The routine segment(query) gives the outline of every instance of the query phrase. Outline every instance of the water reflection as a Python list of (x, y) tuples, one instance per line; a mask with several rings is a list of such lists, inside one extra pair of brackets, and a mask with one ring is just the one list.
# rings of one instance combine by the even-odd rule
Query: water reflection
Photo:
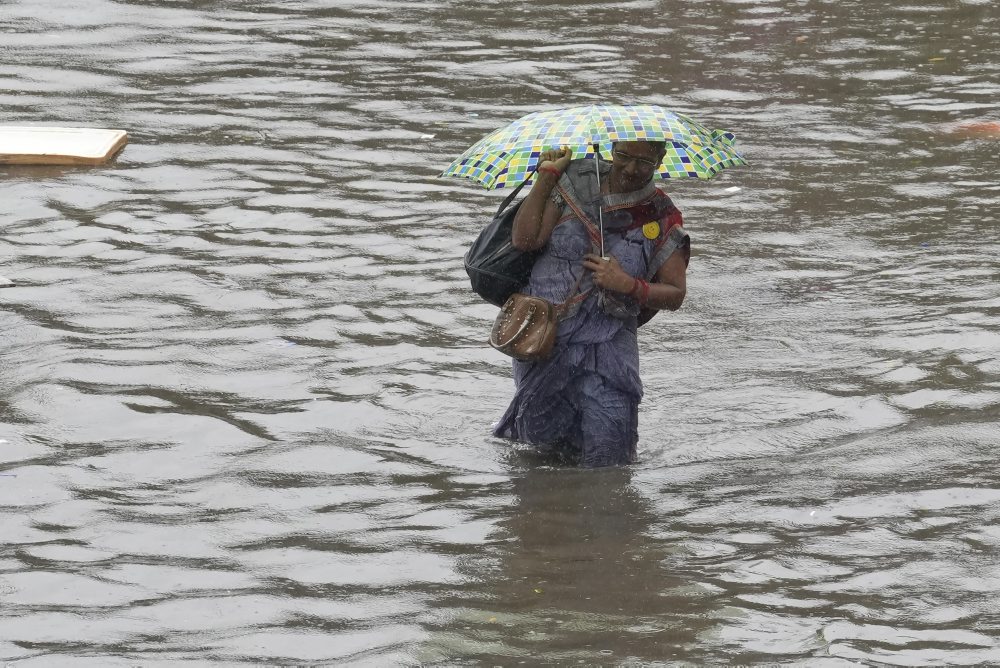
[[(463, 591), (453, 604), (462, 606), (459, 619), (441, 630), (454, 637), (446, 647), (433, 647), (441, 658), (457, 646), (464, 658), (496, 663), (531, 658), (552, 662), (601, 661), (612, 663), (634, 658), (668, 657), (695, 640), (705, 626), (713, 591), (671, 571), (667, 558), (677, 546), (650, 533), (655, 521), (648, 501), (632, 484), (632, 470), (572, 471), (533, 466), (518, 473), (509, 485), (513, 501), (499, 526), (498, 542), (489, 554), (490, 567), (479, 575), (475, 591)], [(536, 464), (530, 454), (521, 461)]]

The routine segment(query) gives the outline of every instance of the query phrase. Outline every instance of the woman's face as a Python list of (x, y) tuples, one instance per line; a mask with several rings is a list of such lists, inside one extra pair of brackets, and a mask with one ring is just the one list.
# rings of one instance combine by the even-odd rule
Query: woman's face
[(647, 142), (634, 141), (632, 142), (620, 142), (614, 145), (613, 152), (613, 163), (609, 183), (610, 189), (615, 192), (628, 192), (640, 189), (648, 183), (662, 161), (663, 155), (659, 148)]

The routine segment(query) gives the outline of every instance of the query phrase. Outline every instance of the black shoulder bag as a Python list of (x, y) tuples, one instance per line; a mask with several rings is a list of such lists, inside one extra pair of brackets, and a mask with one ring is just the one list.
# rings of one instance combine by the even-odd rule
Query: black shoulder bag
[(485, 226), (464, 256), (464, 265), (470, 279), (473, 291), (488, 302), (497, 306), (503, 306), (509, 297), (527, 284), (533, 265), (541, 250), (521, 251), (512, 245), (512, 230), (514, 218), (523, 200), (519, 200), (512, 206), (508, 206), (531, 177), (530, 173), (503, 201), (490, 223)]

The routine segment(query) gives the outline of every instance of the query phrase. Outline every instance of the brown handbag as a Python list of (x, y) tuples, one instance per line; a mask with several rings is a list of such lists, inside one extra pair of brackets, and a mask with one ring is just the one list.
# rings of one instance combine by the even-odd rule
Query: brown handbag
[(536, 361), (546, 358), (551, 352), (555, 342), (558, 318), (556, 306), (544, 299), (515, 292), (503, 305), (494, 323), (490, 338), (490, 345), (497, 350), (521, 361)]

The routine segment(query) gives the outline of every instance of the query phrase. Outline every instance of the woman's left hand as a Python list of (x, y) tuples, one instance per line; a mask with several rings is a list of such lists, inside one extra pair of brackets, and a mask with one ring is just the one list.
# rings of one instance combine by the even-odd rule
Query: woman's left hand
[(620, 293), (626, 294), (630, 292), (634, 285), (634, 279), (622, 269), (617, 259), (612, 256), (603, 258), (595, 254), (588, 254), (584, 256), (583, 266), (593, 272), (593, 281), (598, 287)]

